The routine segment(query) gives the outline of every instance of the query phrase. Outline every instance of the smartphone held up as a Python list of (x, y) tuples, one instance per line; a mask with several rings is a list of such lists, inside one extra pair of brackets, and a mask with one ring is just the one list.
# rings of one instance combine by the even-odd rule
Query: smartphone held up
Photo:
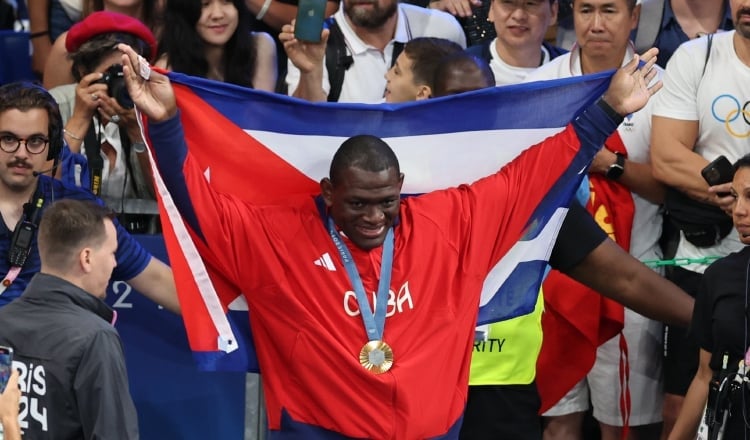
[(326, 0), (299, 0), (297, 13), (294, 30), (294, 35), (298, 40), (317, 43), (321, 41), (321, 33), (323, 29), (325, 18)]
[(732, 165), (726, 157), (722, 155), (715, 159), (702, 169), (701, 173), (707, 183), (712, 186), (732, 181), (734, 170)]
[[(734, 170), (733, 166), (726, 157), (722, 155), (716, 158), (701, 170), (701, 175), (708, 184), (710, 186), (718, 185), (732, 181), (734, 174)], [(730, 194), (728, 193), (717, 193), (718, 196), (724, 197)]]

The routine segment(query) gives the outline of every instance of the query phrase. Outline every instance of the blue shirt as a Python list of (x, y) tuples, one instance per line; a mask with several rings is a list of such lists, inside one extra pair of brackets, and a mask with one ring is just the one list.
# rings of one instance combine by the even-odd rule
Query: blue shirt
[[(698, 36), (687, 36), (677, 21), (669, 0), (665, 0), (661, 25), (657, 36), (653, 46), (659, 49), (657, 64), (665, 68), (668, 61), (679, 45)], [(726, 1), (724, 3), (724, 18), (719, 27), (720, 30), (732, 30), (734, 27), (731, 15), (731, 11)], [(635, 41), (637, 33), (637, 28), (631, 35), (633, 41)], [(645, 19), (641, 17), (641, 22)]]
[[(121, 280), (129, 280), (141, 273), (150, 262), (151, 254), (138, 243), (116, 220), (115, 225), (117, 229), (118, 247), (116, 254), (117, 265), (112, 274), (112, 279)], [(102, 201), (97, 198), (90, 192), (80, 188), (69, 186), (58, 180), (42, 175), (39, 179), (39, 183), (44, 199), (44, 208), (57, 199), (91, 200), (103, 205)], [(13, 283), (0, 296), (0, 308), (19, 296), (20, 296), (33, 276), (40, 270), (41, 264), (37, 244), (37, 235), (35, 234), (32, 241), (30, 253), (20, 273)], [(0, 221), (0, 276), (4, 278), (10, 269), (10, 265), (7, 258), (10, 246), (13, 231), (8, 229), (4, 221)]]

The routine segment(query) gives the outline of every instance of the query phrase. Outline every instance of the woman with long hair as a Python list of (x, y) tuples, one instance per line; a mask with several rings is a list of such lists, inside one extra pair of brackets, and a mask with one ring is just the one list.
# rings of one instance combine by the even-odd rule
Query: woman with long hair
[(272, 92), (274, 91), (277, 77), (276, 54), (275, 44), (270, 35), (262, 32), (251, 32), (249, 28), (249, 12), (242, 0), (167, 0), (164, 21), (166, 31), (161, 37), (157, 65), (178, 72)]

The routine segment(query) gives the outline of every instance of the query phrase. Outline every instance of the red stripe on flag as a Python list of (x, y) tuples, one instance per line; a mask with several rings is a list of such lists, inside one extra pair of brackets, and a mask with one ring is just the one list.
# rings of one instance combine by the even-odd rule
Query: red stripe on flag
[[(198, 161), (210, 174), (210, 183), (219, 191), (233, 194), (251, 202), (261, 204), (277, 202), (296, 194), (315, 194), (319, 192), (318, 184), (260, 143), (249, 134), (229, 120), (185, 86), (173, 84), (188, 147), (193, 159)], [(194, 278), (181, 276), (175, 279), (183, 316), (190, 317), (184, 321), (192, 350), (198, 352), (214, 352), (218, 350), (218, 333), (204, 302)], [(189, 275), (192, 271), (170, 223), (160, 198), (159, 207), (163, 228), (163, 234), (173, 273)], [(226, 315), (228, 305), (241, 294), (240, 290), (213, 268), (210, 261), (202, 259)], [(207, 250), (190, 230), (194, 243), (203, 256)]]
[(175, 84), (174, 88), (189, 149), (194, 158), (206, 169), (210, 170), (210, 183), (221, 192), (232, 193), (248, 201), (261, 204), (277, 202), (295, 194), (318, 194), (319, 184), (305, 175), (225, 117), (185, 86)]

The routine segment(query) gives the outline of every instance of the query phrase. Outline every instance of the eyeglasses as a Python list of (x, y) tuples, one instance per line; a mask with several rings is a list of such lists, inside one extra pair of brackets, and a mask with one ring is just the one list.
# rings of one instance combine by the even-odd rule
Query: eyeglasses
[(549, 4), (549, 0), (496, 0), (503, 11), (511, 13), (518, 9), (521, 9), (530, 14), (537, 14), (543, 11), (545, 3)]
[(14, 153), (19, 149), (22, 142), (23, 142), (27, 151), (31, 154), (39, 154), (43, 152), (50, 139), (40, 135), (34, 135), (24, 139), (19, 138), (13, 135), (6, 134), (1, 136), (0, 137), (0, 149), (7, 153)]

